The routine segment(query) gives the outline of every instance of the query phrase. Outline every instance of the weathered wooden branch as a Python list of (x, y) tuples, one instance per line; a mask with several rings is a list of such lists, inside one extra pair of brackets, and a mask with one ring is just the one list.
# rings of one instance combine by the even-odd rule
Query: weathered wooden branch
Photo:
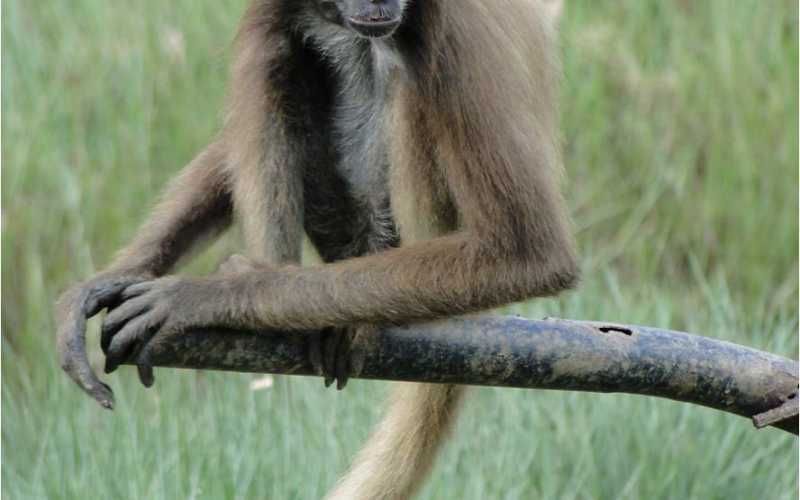
[[(472, 316), (410, 326), (388, 327), (373, 337), (365, 348), (365, 363), (358, 378), (421, 382), (640, 394), (667, 398), (697, 404), (754, 419), (758, 426), (769, 425), (797, 434), (798, 362), (786, 358), (726, 342), (680, 332), (647, 327), (553, 319), (537, 320), (492, 316)], [(308, 360), (310, 333), (259, 331), (198, 330), (160, 342), (152, 353), (155, 366), (301, 375), (314, 375)]]

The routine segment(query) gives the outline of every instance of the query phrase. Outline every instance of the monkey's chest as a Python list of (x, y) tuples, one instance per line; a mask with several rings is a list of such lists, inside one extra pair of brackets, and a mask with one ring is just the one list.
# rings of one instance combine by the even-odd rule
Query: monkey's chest
[(349, 187), (352, 195), (365, 202), (375, 202), (387, 200), (389, 196), (387, 179), (389, 166), (385, 124), (385, 115), (383, 103), (373, 99), (359, 98), (345, 94), (341, 96), (335, 110), (333, 140), (336, 156), (336, 169)]
[(306, 179), (306, 229), (326, 260), (333, 260), (371, 253), (400, 244), (392, 211), (388, 182), (389, 172), (387, 129), (387, 105), (396, 66), (388, 48), (372, 44), (366, 51), (338, 61), (340, 67), (331, 90), (330, 107), (326, 106), (326, 119), (325, 148), (331, 161), (325, 165), (316, 165), (308, 171), (316, 173)]
[(398, 238), (392, 213), (388, 177), (389, 163), (385, 124), (384, 99), (365, 99), (363, 95), (344, 92), (340, 96), (334, 112), (333, 143), (336, 154), (335, 170), (346, 187), (346, 192), (341, 192), (338, 196), (349, 198), (354, 209), (350, 224), (359, 228), (353, 243), (365, 249), (363, 253), (371, 253), (398, 244)]

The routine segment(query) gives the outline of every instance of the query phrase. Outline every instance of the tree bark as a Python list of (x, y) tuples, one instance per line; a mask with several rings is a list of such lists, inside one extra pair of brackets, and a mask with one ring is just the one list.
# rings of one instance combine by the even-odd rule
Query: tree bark
[[(363, 345), (364, 364), (357, 378), (436, 383), (637, 394), (661, 397), (705, 406), (746, 417), (797, 434), (798, 363), (787, 358), (726, 342), (686, 333), (649, 327), (554, 319), (534, 320), (495, 316), (469, 316), (409, 326), (387, 326)], [(310, 333), (268, 331), (196, 330), (157, 343), (152, 353), (154, 366), (301, 375), (314, 375), (308, 359)], [(780, 407), (784, 410), (770, 413), (771, 418), (762, 415)], [(778, 412), (781, 416), (778, 421), (770, 422)]]

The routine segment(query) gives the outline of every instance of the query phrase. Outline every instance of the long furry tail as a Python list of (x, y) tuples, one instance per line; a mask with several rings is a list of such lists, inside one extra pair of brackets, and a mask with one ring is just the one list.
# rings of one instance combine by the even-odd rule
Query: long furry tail
[(464, 388), (460, 386), (425, 384), (398, 384), (392, 395), (387, 414), (377, 427), (373, 434), (358, 454), (350, 470), (327, 496), (326, 500), (391, 500), (408, 499), (415, 493), (432, 467), (435, 457), (455, 419)]

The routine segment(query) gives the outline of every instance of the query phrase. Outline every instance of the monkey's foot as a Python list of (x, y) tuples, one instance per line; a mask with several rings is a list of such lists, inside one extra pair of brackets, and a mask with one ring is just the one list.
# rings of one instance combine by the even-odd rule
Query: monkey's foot
[(328, 387), (336, 380), (338, 390), (344, 389), (350, 377), (359, 375), (363, 366), (365, 351), (362, 346), (368, 335), (367, 331), (373, 328), (369, 326), (355, 326), (353, 327), (333, 327), (324, 329), (320, 332), (313, 334), (310, 340), (310, 351), (309, 356), (311, 364), (316, 373), (324, 377), (325, 386)]

